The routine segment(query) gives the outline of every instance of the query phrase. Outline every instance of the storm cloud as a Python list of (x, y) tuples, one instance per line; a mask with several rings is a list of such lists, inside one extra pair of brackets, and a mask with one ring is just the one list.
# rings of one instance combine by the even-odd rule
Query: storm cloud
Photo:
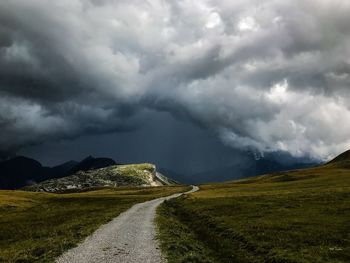
[(186, 119), (216, 134), (225, 144), (239, 149), (248, 148), (258, 152), (286, 151), (295, 156), (308, 156), (320, 159), (326, 159), (350, 147), (350, 15), (350, 1), (318, 0), (262, 1), (166, 0), (133, 1), (93, 0), (2, 0), (0, 4), (0, 148), (2, 152), (16, 151), (24, 146), (86, 135), (138, 129), (153, 111), (165, 111), (180, 119)]

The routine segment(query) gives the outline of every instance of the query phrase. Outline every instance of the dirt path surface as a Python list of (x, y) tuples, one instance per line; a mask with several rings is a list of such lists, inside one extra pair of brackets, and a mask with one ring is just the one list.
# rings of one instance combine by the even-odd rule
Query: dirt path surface
[[(156, 199), (135, 205), (131, 208), (118, 216), (108, 223), (102, 226), (77, 247), (70, 250), (65, 253), (55, 261), (59, 263), (97, 263), (102, 262), (129, 263), (159, 263), (164, 262), (156, 238), (155, 240), (156, 230), (154, 223), (156, 213), (156, 209), (163, 201), (180, 196), (183, 193), (179, 193), (170, 196)], [(194, 192), (198, 190), (198, 186), (192, 186), (192, 190), (185, 193)]]

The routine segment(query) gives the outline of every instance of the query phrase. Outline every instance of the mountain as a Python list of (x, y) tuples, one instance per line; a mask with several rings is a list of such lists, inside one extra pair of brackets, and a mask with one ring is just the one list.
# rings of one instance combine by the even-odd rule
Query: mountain
[(278, 162), (277, 160), (271, 159), (261, 159), (256, 161), (255, 170), (254, 169), (251, 171), (251, 175), (258, 175), (276, 172), (306, 168), (312, 167), (319, 164), (320, 163), (314, 162), (301, 162), (288, 163)]
[(80, 162), (73, 166), (71, 170), (71, 174), (75, 173), (79, 171), (85, 171), (95, 169), (102, 168), (118, 164), (112, 159), (110, 158), (95, 158), (91, 156), (88, 156), (88, 157), (84, 159)]
[[(55, 166), (51, 168), (51, 174), (50, 178), (58, 178), (70, 175), (75, 167), (80, 163), (72, 160), (56, 166)], [(45, 179), (50, 179), (48, 178), (47, 178)]]
[(108, 158), (95, 158), (91, 156), (84, 159), (80, 162), (73, 161), (69, 161), (57, 166), (51, 167), (44, 167), (37, 161), (33, 159), (21, 156), (20, 156), (0, 162), (0, 189), (15, 189), (54, 178), (60, 178), (71, 175), (79, 171), (86, 171), (92, 169), (107, 167), (116, 164), (115, 160)]
[[(273, 154), (268, 154), (258, 160), (255, 155), (251, 154), (245, 161), (241, 162), (236, 161), (225, 165), (208, 170), (201, 171), (191, 174), (165, 169), (160, 169), (161, 172), (169, 176), (179, 182), (190, 184), (213, 182), (219, 182), (274, 172), (288, 170), (310, 167), (315, 165), (316, 163), (309, 160), (299, 159), (293, 157), (286, 154), (277, 153)], [(35, 160), (25, 157), (20, 156), (6, 161), (0, 162), (0, 189), (15, 189), (47, 180), (60, 178), (76, 174), (80, 171), (87, 171), (116, 165), (117, 164), (113, 159), (107, 158), (96, 158), (89, 156), (79, 162), (73, 161), (69, 161), (54, 167), (45, 167)], [(346, 153), (336, 159), (341, 161)]]
[[(228, 180), (232, 180), (245, 178), (264, 174), (277, 172), (297, 169), (308, 168), (320, 164), (314, 161), (295, 158), (291, 158), (290, 156), (282, 156), (275, 154), (269, 154), (256, 160), (252, 154), (250, 161), (243, 162), (225, 166), (214, 169), (193, 174), (190, 179), (185, 181), (186, 182), (191, 180), (191, 183), (223, 182)], [(173, 178), (178, 179), (175, 175)]]
[(0, 189), (14, 189), (19, 188), (32, 183), (36, 181), (40, 181), (43, 177), (43, 173), (45, 169), (42, 166), (39, 162), (33, 159), (21, 156), (20, 156), (1, 162), (0, 163)]
[(176, 182), (157, 172), (155, 165), (147, 163), (143, 164), (115, 165), (106, 167), (84, 171), (81, 170), (72, 175), (61, 178), (48, 180), (43, 182), (26, 187), (24, 189), (29, 191), (50, 192), (54, 192), (79, 191), (91, 188), (102, 187), (138, 186), (157, 186), (178, 184)]

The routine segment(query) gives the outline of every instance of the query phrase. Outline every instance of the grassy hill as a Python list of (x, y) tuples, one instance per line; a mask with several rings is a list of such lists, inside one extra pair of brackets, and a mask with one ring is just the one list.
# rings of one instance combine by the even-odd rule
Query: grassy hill
[(248, 179), (218, 184), (202, 185), (200, 191), (185, 197), (166, 202), (159, 208), (157, 220), (162, 249), (166, 252), (169, 262), (271, 262), (275, 263), (330, 262), (350, 262), (350, 153), (346, 152), (327, 164), (310, 169), (282, 172), (260, 176)]
[(72, 175), (56, 179), (48, 180), (40, 183), (25, 187), (24, 189), (29, 191), (52, 192), (63, 192), (87, 189), (93, 187), (105, 187), (136, 186), (157, 186), (177, 184), (177, 183), (158, 173), (155, 165), (147, 163), (142, 164), (114, 165), (102, 168), (83, 171), (79, 171)]
[(169, 195), (173, 193), (185, 191), (189, 187), (177, 186), (166, 186), (168, 187), (127, 188), (123, 187), (119, 188), (105, 188), (79, 193), (61, 194), (28, 192), (22, 191), (0, 190), (0, 262), (51, 262), (64, 251), (72, 247), (89, 235), (101, 225), (107, 222), (129, 208), (134, 204), (155, 198)]

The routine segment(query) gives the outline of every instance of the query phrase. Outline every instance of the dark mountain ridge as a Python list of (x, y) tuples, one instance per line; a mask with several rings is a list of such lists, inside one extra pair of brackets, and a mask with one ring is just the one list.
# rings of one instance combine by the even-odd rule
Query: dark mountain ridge
[(40, 162), (30, 158), (22, 156), (19, 156), (0, 162), (0, 189), (10, 189), (8, 190), (16, 189), (50, 179), (60, 178), (68, 176), (80, 171), (85, 171), (115, 165), (115, 161), (109, 158), (95, 158), (91, 156), (84, 159), (80, 162), (77, 162), (72, 160), (53, 167), (45, 167), (40, 164)]
[(13, 189), (21, 187), (30, 183), (41, 179), (43, 175), (45, 168), (36, 160), (21, 156), (18, 156), (0, 163), (0, 189)]
[[(107, 158), (96, 158), (89, 156), (79, 162), (73, 161), (69, 161), (60, 165), (52, 167), (44, 167), (37, 160), (21, 156), (0, 162), (0, 189), (15, 189), (47, 180), (65, 177), (72, 175), (80, 171), (87, 171), (112, 166), (117, 164), (113, 159)], [(160, 169), (161, 172), (179, 182), (183, 183), (192, 184), (214, 182), (219, 182), (227, 180), (239, 179), (264, 174), (311, 167), (321, 164), (318, 162), (306, 159), (299, 159), (284, 155), (278, 154), (271, 154), (257, 159), (254, 155), (250, 155), (250, 161), (241, 163), (230, 164), (210, 170), (195, 173), (190, 175), (166, 169)], [(341, 154), (326, 164), (344, 168), (350, 168), (350, 150)]]
[(275, 153), (273, 154), (267, 154), (263, 157), (257, 158), (255, 154), (250, 154), (248, 158), (250, 159), (240, 163), (229, 164), (210, 170), (202, 171), (186, 177), (182, 176), (181, 179), (184, 178), (184, 180), (180, 180), (174, 172), (173, 178), (179, 181), (194, 184), (198, 183), (221, 182), (245, 178), (265, 174), (283, 171), (299, 169), (308, 168), (321, 164), (321, 163), (314, 160), (293, 157), (285, 153)]
[(110, 158), (95, 158), (91, 156), (88, 156), (88, 157), (84, 159), (71, 168), (71, 173), (74, 173), (80, 171), (86, 171), (94, 169), (102, 168), (118, 164), (112, 159)]

